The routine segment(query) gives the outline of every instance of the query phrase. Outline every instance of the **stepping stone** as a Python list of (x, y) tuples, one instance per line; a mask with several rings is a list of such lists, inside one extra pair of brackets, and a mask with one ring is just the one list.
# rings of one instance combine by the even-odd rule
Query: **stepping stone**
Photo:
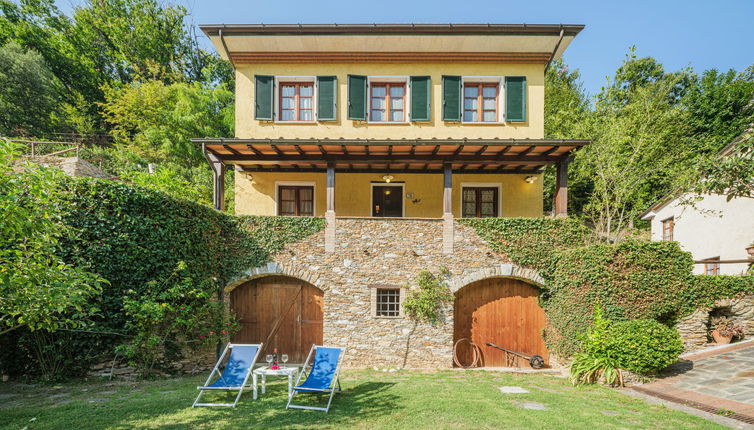
[(548, 409), (544, 404), (536, 402), (515, 402), (516, 405), (524, 409), (533, 410), (546, 410)]
[(529, 390), (526, 389), (521, 387), (511, 386), (502, 386), (498, 387), (501, 392), (505, 394), (520, 394), (529, 393)]

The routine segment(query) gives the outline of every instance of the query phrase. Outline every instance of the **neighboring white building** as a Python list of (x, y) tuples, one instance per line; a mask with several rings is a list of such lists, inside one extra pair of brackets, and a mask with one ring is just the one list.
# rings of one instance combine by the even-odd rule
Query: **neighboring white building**
[[(641, 215), (641, 219), (651, 221), (651, 237), (652, 241), (673, 240), (678, 242), (683, 250), (690, 252), (695, 261), (709, 260), (709, 263), (694, 264), (694, 274), (715, 274), (734, 275), (746, 273), (750, 263), (745, 262), (733, 263), (714, 263), (718, 261), (745, 260), (750, 258), (746, 248), (750, 246), (754, 240), (754, 198), (737, 198), (727, 201), (727, 196), (715, 194), (700, 196), (701, 200), (695, 200), (693, 206), (682, 202), (691, 200), (695, 195), (687, 194), (674, 197), (668, 197), (656, 203)], [(723, 157), (736, 156), (736, 143), (754, 133), (754, 124), (718, 154)]]
[(665, 199), (655, 204), (642, 214), (641, 219), (651, 221), (651, 237), (652, 241), (673, 240), (678, 242), (683, 250), (690, 252), (695, 261), (710, 260), (708, 264), (694, 264), (694, 274), (716, 274), (735, 275), (745, 273), (748, 268), (748, 263), (716, 264), (714, 260), (743, 260), (749, 258), (746, 249), (754, 239), (754, 198), (737, 198), (726, 202), (726, 196), (718, 195), (706, 195), (693, 206), (680, 204), (684, 196)]

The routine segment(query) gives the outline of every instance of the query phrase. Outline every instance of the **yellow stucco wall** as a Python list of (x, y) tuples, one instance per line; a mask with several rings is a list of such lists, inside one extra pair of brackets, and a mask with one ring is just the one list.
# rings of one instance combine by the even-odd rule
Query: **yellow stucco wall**
[[(320, 216), (324, 215), (326, 200), (326, 178), (324, 173), (258, 173), (248, 174), (236, 172), (235, 210), (237, 215), (276, 215), (276, 183), (312, 183), (315, 188), (315, 215)], [(461, 185), (480, 186), (500, 186), (500, 215), (506, 217), (539, 217), (543, 215), (542, 196), (542, 179), (540, 174), (534, 183), (530, 184), (524, 181), (525, 175), (503, 174), (495, 175), (453, 174), (452, 210), (455, 216), (460, 216)], [(404, 198), (405, 217), (431, 217), (438, 218), (442, 216), (442, 174), (403, 174), (395, 173), (392, 184), (404, 183), (404, 194), (413, 194), (413, 198)], [(371, 183), (383, 183), (382, 174), (336, 173), (336, 196), (335, 207), (337, 216), (371, 216)]]
[[(236, 71), (236, 137), (243, 138), (389, 138), (395, 139), (434, 138), (544, 138), (544, 64), (491, 64), (435, 63), (397, 64), (373, 64), (355, 63), (351, 64), (238, 64)], [(441, 121), (442, 103), (442, 75), (479, 76), (527, 76), (527, 123), (486, 124), (462, 124)], [(431, 76), (432, 91), (431, 122), (400, 124), (379, 124), (347, 120), (347, 74), (375, 76)], [(334, 75), (338, 76), (338, 120), (334, 121), (300, 124), (260, 121), (254, 119), (254, 74), (282, 76), (303, 76)]]

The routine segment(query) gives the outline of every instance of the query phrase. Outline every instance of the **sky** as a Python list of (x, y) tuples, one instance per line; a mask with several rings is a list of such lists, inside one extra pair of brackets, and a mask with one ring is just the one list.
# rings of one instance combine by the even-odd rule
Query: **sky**
[[(193, 24), (306, 23), (422, 23), (585, 24), (585, 28), (568, 48), (563, 58), (571, 69), (579, 69), (585, 89), (595, 95), (621, 63), (632, 45), (637, 47), (637, 55), (656, 57), (669, 72), (690, 66), (699, 72), (710, 68), (743, 70), (754, 62), (754, 0), (725, 0), (721, 1), (677, 0), (570, 1), (554, 0), (527, 1), (489, 0), (442, 0), (314, 1), (289, 0), (281, 1), (235, 0), (174, 0), (188, 7)], [(55, 0), (63, 12), (69, 12), (83, 0)], [(209, 41), (204, 37), (204, 47), (211, 49)]]

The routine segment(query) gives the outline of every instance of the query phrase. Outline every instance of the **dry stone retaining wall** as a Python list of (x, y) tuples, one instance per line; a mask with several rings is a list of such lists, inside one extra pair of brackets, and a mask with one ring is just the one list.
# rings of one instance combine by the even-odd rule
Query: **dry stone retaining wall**
[(747, 295), (738, 298), (718, 300), (712, 308), (708, 309), (699, 309), (692, 314), (684, 318), (678, 322), (677, 328), (684, 342), (684, 348), (685, 352), (689, 352), (701, 349), (707, 346), (708, 338), (708, 324), (711, 312), (719, 309), (723, 309), (729, 313), (732, 320), (744, 328), (745, 336), (747, 339), (754, 335), (754, 295)]
[(455, 223), (454, 230), (454, 250), (452, 254), (443, 253), (443, 221), (424, 219), (383, 219), (338, 218), (334, 253), (324, 252), (325, 232), (320, 232), (298, 242), (288, 245), (265, 266), (252, 269), (228, 286), (226, 292), (250, 279), (273, 274), (282, 274), (305, 280), (324, 291), (324, 344), (341, 345), (348, 347), (345, 365), (351, 367), (377, 366), (386, 367), (446, 368), (452, 366), (453, 326), (452, 305), (444, 310), (442, 322), (435, 325), (415, 322), (407, 318), (382, 318), (372, 315), (372, 284), (406, 286), (412, 284), (420, 271), (427, 270), (437, 273), (442, 266), (452, 274), (448, 285), (453, 292), (472, 282), (491, 277), (508, 277), (520, 279), (540, 287), (545, 281), (534, 271), (515, 266), (495, 252), (469, 227)]

